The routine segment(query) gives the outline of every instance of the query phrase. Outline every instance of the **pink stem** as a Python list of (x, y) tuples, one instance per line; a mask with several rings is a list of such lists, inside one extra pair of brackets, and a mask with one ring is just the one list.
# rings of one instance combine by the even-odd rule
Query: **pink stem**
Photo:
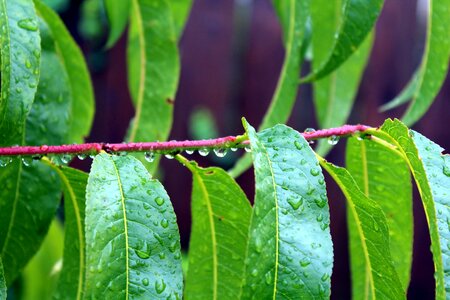
[[(185, 141), (149, 142), (127, 143), (93, 143), (66, 145), (46, 146), (48, 145), (36, 146), (17, 146), (0, 148), (0, 156), (35, 155), (60, 154), (89, 154), (98, 153), (102, 151), (111, 152), (131, 152), (154, 151), (165, 153), (172, 151), (176, 151), (186, 149), (216, 148), (225, 147), (240, 146), (249, 144), (247, 140), (241, 141), (235, 136), (229, 136), (220, 138), (207, 140)], [(371, 127), (363, 125), (345, 125), (341, 127), (319, 130), (312, 132), (305, 132), (301, 134), (308, 140), (312, 140), (334, 136), (345, 136), (364, 131)]]

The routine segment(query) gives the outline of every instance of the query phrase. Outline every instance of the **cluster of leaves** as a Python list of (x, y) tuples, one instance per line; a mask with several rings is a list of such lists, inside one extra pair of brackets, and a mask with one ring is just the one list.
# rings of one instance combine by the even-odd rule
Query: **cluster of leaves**
[[(350, 138), (347, 145), (347, 168), (336, 167), (322, 157), (329, 149), (326, 143), (320, 143), (316, 155), (302, 134), (284, 125), (296, 100), (301, 63), (311, 55), (313, 71), (299, 82), (313, 82), (318, 121), (321, 127), (338, 126), (346, 122), (372, 43), (374, 26), (384, 1), (277, 0), (273, 3), (282, 25), (286, 56), (274, 97), (258, 132), (244, 120), (245, 129), (252, 153), (243, 157), (229, 173), (217, 167), (202, 168), (178, 154), (175, 158), (192, 172), (192, 229), (187, 268), (182, 266), (179, 232), (171, 202), (161, 183), (150, 175), (157, 169), (158, 161), (142, 164), (143, 154), (125, 156), (102, 153), (95, 157), (89, 174), (61, 165), (57, 156), (40, 160), (0, 158), (0, 299), (6, 299), (6, 289), (22, 279), (26, 286), (31, 269), (38, 269), (39, 254), (29, 263), (37, 251), (54, 251), (55, 268), (50, 270), (53, 283), (48, 292), (57, 298), (76, 299), (86, 298), (205, 299), (328, 298), (330, 294), (333, 254), (329, 209), (323, 170), (327, 171), (340, 187), (347, 200), (353, 294), (354, 298), (405, 298), (411, 268), (413, 223), (411, 173), (419, 190), (429, 225), (435, 269), (436, 297), (442, 300), (450, 295), (450, 190), (450, 156), (442, 154), (442, 148), (397, 120), (387, 120), (381, 127)], [(90, 132), (94, 109), (92, 86), (82, 54), (56, 13), (39, 0), (0, 0), (1, 60), (0, 146), (80, 143)], [(112, 28), (107, 46), (113, 46), (129, 22), (128, 43), (129, 86), (136, 112), (127, 135), (127, 141), (167, 140), (172, 123), (172, 112), (180, 71), (178, 42), (191, 5), (191, 0), (105, 0), (104, 5)], [(410, 126), (424, 114), (438, 92), (447, 71), (450, 48), (450, 0), (431, 1), (425, 54), (421, 65), (403, 93), (384, 108), (391, 108), (411, 100), (403, 121)], [(233, 178), (254, 163), (256, 193), (253, 207)], [(58, 221), (53, 221), (63, 193), (64, 197), (64, 238)], [(21, 289), (16, 284), (13, 290), (19, 298)]]

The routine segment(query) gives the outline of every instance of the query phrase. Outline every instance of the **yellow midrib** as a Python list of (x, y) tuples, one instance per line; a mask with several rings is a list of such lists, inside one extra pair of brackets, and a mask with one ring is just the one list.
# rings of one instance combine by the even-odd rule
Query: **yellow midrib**
[(210, 198), (205, 185), (201, 177), (196, 172), (194, 176), (196, 176), (203, 194), (208, 211), (208, 216), (210, 225), (211, 235), (212, 250), (213, 264), (213, 300), (217, 300), (218, 278), (218, 274), (217, 270), (218, 266), (217, 253), (217, 246), (215, 226)]
[(129, 248), (128, 233), (126, 212), (125, 199), (124, 195), (121, 181), (117, 167), (115, 163), (111, 157), (108, 158), (111, 159), (112, 163), (113, 166), (117, 176), (118, 184), (121, 197), (121, 201), (123, 213), (124, 225), (125, 247), (126, 251), (125, 252), (126, 266), (125, 264), (126, 269), (125, 274), (126, 272), (126, 286), (125, 291), (126, 299), (130, 298), (129, 297), (129, 252), (128, 254)]

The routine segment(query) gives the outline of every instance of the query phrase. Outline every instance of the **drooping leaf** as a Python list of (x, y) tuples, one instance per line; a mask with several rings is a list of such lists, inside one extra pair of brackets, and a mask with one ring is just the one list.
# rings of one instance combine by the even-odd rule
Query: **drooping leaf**
[(189, 17), (189, 15), (192, 5), (193, 0), (169, 0), (168, 3), (170, 7), (172, 13), (172, 17), (174, 22), (175, 29), (175, 33), (178, 39), (180, 39), (183, 32), (183, 30), (187, 21)]
[[(39, 24), (42, 50), (41, 55), (41, 65), (40, 78), (32, 109), (27, 118), (26, 125), (26, 133), (39, 131), (39, 134), (27, 134), (26, 139), (26, 144), (31, 145), (57, 145), (71, 142), (67, 137), (71, 119), (71, 106), (72, 98), (67, 73), (57, 53), (53, 36), (46, 23), (40, 19)], [(43, 123), (42, 120), (48, 120)]]
[(164, 299), (171, 297), (181, 299), (183, 284), (180, 247), (179, 234), (175, 215), (168, 196), (163, 187), (158, 181), (152, 179), (142, 163), (132, 157), (111, 156), (107, 154), (98, 154), (94, 160), (89, 177), (86, 192), (86, 293), (85, 298), (127, 298)]
[(128, 22), (129, 13), (130, 9), (130, 1), (128, 0), (121, 1), (113, 0), (104, 0), (104, 4), (109, 23), (110, 29), (108, 40), (106, 44), (106, 48), (111, 48), (118, 40), (122, 34), (125, 29)]
[(46, 23), (55, 41), (57, 52), (59, 55), (68, 77), (70, 92), (72, 97), (71, 106), (71, 114), (69, 127), (69, 131), (66, 136), (70, 143), (80, 143), (89, 135), (93, 120), (94, 112), (94, 98), (92, 84), (90, 78), (89, 72), (82, 53), (78, 46), (71, 36), (64, 24), (57, 14), (41, 2), (36, 0), (34, 2), (39, 15)]
[[(362, 294), (356, 295), (358, 300), (360, 298), (366, 299), (370, 298), (389, 299), (405, 299), (406, 295), (395, 269), (390, 253), (389, 230), (386, 218), (380, 206), (373, 200), (365, 196), (347, 170), (336, 166), (321, 159), (320, 163), (336, 182), (347, 199), (348, 211), (351, 216), (356, 232), (352, 231), (351, 234), (356, 234), (360, 241), (359, 245), (365, 257), (365, 265), (357, 264), (362, 267), (359, 271), (358, 275), (364, 274), (369, 283), (367, 285), (368, 291)], [(357, 237), (351, 236), (352, 241)], [(353, 269), (357, 265), (352, 265)], [(350, 250), (354, 250), (353, 246)]]
[[(401, 156), (387, 148), (368, 139), (361, 140), (350, 138), (347, 144), (346, 164), (349, 172), (352, 176), (360, 189), (366, 196), (377, 203), (384, 212), (389, 229), (390, 249), (393, 263), (404, 290), (408, 288), (410, 276), (412, 259), (413, 235), (412, 190), (411, 180), (408, 166)], [(371, 290), (369, 286), (370, 282), (370, 274), (360, 270), (368, 270), (366, 259), (358, 232), (357, 222), (351, 212), (351, 208), (348, 208), (347, 221), (349, 228), (349, 236), (352, 279), (353, 299), (368, 299), (367, 292)]]
[(51, 300), (58, 280), (62, 260), (64, 235), (61, 223), (58, 220), (54, 219), (42, 244), (39, 250), (36, 254), (30, 261), (24, 270), (22, 275), (21, 300), (33, 300), (37, 299), (42, 300)]
[[(46, 234), (58, 204), (59, 196), (59, 181), (55, 174), (46, 166), (40, 163), (33, 163), (27, 160), (29, 166), (25, 166), (20, 159), (15, 159), (0, 171), (0, 255), (3, 259), (6, 283), (10, 284), (38, 249)], [(17, 1), (0, 1), (0, 24), (3, 31), (1, 42), (2, 80), (2, 100), (0, 104), (0, 110), (2, 115), (0, 123), (0, 145), (7, 146), (17, 144), (21, 145), (30, 140), (47, 140), (38, 128), (29, 129), (25, 135), (26, 119), (31, 109), (39, 78), (39, 71), (41, 49), (39, 33), (39, 26), (33, 3), (25, 0)], [(43, 117), (41, 121), (46, 127), (48, 120)], [(24, 243), (28, 247), (21, 247)]]
[(410, 126), (419, 120), (426, 112), (433, 102), (445, 80), (447, 74), (450, 56), (450, 37), (448, 33), (450, 30), (450, 0), (429, 0), (429, 11), (425, 49), (420, 67), (415, 73), (408, 85), (397, 98), (382, 107), (383, 110), (394, 108), (410, 100), (411, 102), (402, 119), (404, 123)]
[(31, 108), (39, 79), (39, 72), (41, 48), (37, 16), (32, 2), (25, 0), (12, 1), (0, 0), (0, 27), (2, 31), (0, 42), (1, 52), (1, 84), (0, 121), (0, 145), (5, 146), (19, 145), (24, 143), (24, 127), (26, 118)]
[(3, 266), (1, 256), (0, 259), (0, 299), (2, 300), (6, 300), (7, 293), (6, 282), (5, 280)]
[(85, 279), (85, 234), (84, 230), (85, 210), (85, 193), (88, 176), (86, 173), (67, 167), (54, 167), (60, 177), (63, 186), (64, 194), (65, 231), (63, 263), (55, 294), (55, 299), (82, 299)]
[[(314, 82), (313, 86), (314, 94), (314, 101), (317, 119), (320, 128), (329, 128), (341, 126), (346, 122), (351, 111), (362, 76), (363, 71), (368, 61), (373, 42), (373, 34), (369, 34), (366, 39), (347, 61), (346, 61), (335, 71), (320, 80)], [(341, 7), (342, 1), (315, 0), (311, 2), (311, 15), (313, 31), (312, 38), (313, 66), (313, 70), (319, 70), (321, 64), (327, 57), (329, 50), (333, 45), (336, 33), (343, 17)], [(320, 155), (325, 156), (332, 147), (326, 140), (322, 139), (318, 143), (316, 151)]]
[(431, 247), (435, 269), (436, 293), (436, 299), (446, 299), (450, 294), (446, 291), (450, 290), (450, 250), (448, 246), (450, 243), (450, 229), (448, 225), (448, 221), (450, 217), (450, 201), (448, 189), (450, 185), (450, 156), (442, 154), (443, 149), (417, 132), (408, 129), (404, 124), (397, 120), (386, 120), (380, 130), (369, 130), (368, 133), (384, 140), (394, 145), (399, 152), (408, 163), (418, 188), (427, 218), (431, 241)]
[(342, 14), (337, 32), (333, 42), (332, 46), (328, 48), (328, 53), (321, 62), (316, 61), (316, 66), (311, 74), (302, 79), (303, 82), (313, 81), (321, 79), (331, 73), (339, 67), (359, 48), (373, 28), (383, 6), (384, 0), (342, 0), (341, 8)]
[(189, 267), (186, 280), (185, 299), (238, 299), (244, 276), (244, 268), (248, 239), (248, 231), (251, 214), (251, 206), (244, 193), (234, 180), (223, 170), (219, 168), (199, 168), (196, 163), (183, 160), (184, 163), (193, 174), (192, 209), (192, 222), (191, 237), (189, 247)]
[(301, 134), (282, 124), (258, 133), (249, 125), (245, 124), (251, 147), (255, 171), (256, 195), (249, 234), (250, 234), (246, 267), (246, 280), (243, 292), (244, 299), (273, 299), (277, 298), (288, 299), (327, 299), (330, 294), (330, 280), (333, 258), (333, 250), (329, 227), (329, 213), (324, 179), (315, 155)]
[[(132, 0), (128, 48), (128, 66), (129, 86), (135, 108), (135, 116), (129, 127), (127, 140), (131, 142), (164, 140), (168, 138), (172, 124), (173, 106), (179, 78), (180, 68), (179, 55), (177, 47), (177, 39), (175, 33), (175, 28), (169, 4), (166, 0)], [(149, 169), (153, 171), (156, 167), (158, 160), (154, 160)], [(143, 155), (138, 155), (139, 159), (143, 159)]]
[[(268, 109), (259, 128), (260, 130), (265, 129), (280, 123), (286, 123), (290, 115), (297, 96), (298, 86), (298, 78), (303, 57), (304, 52), (302, 49), (306, 32), (306, 25), (309, 14), (309, 4), (310, 0), (282, 0), (280, 1), (275, 1), (275, 6), (282, 24), (285, 31), (285, 58), (276, 89)], [(236, 177), (241, 174), (251, 166), (251, 159), (250, 155), (244, 155), (230, 171), (231, 176)]]

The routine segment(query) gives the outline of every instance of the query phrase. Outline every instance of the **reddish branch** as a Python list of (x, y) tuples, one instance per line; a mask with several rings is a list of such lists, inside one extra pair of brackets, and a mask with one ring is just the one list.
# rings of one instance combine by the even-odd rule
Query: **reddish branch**
[[(242, 140), (242, 137), (230, 136), (226, 137), (206, 140), (186, 141), (151, 142), (129, 143), (93, 143), (66, 145), (49, 146), (45, 145), (39, 146), (17, 146), (0, 148), (0, 156), (35, 155), (60, 154), (95, 154), (104, 151), (111, 153), (120, 152), (157, 152), (166, 153), (175, 152), (183, 150), (191, 150), (207, 148), (218, 148), (243, 147), (248, 144), (248, 140)], [(363, 125), (345, 125), (341, 127), (301, 133), (308, 140), (313, 140), (335, 136), (346, 136), (363, 132), (371, 127)]]

